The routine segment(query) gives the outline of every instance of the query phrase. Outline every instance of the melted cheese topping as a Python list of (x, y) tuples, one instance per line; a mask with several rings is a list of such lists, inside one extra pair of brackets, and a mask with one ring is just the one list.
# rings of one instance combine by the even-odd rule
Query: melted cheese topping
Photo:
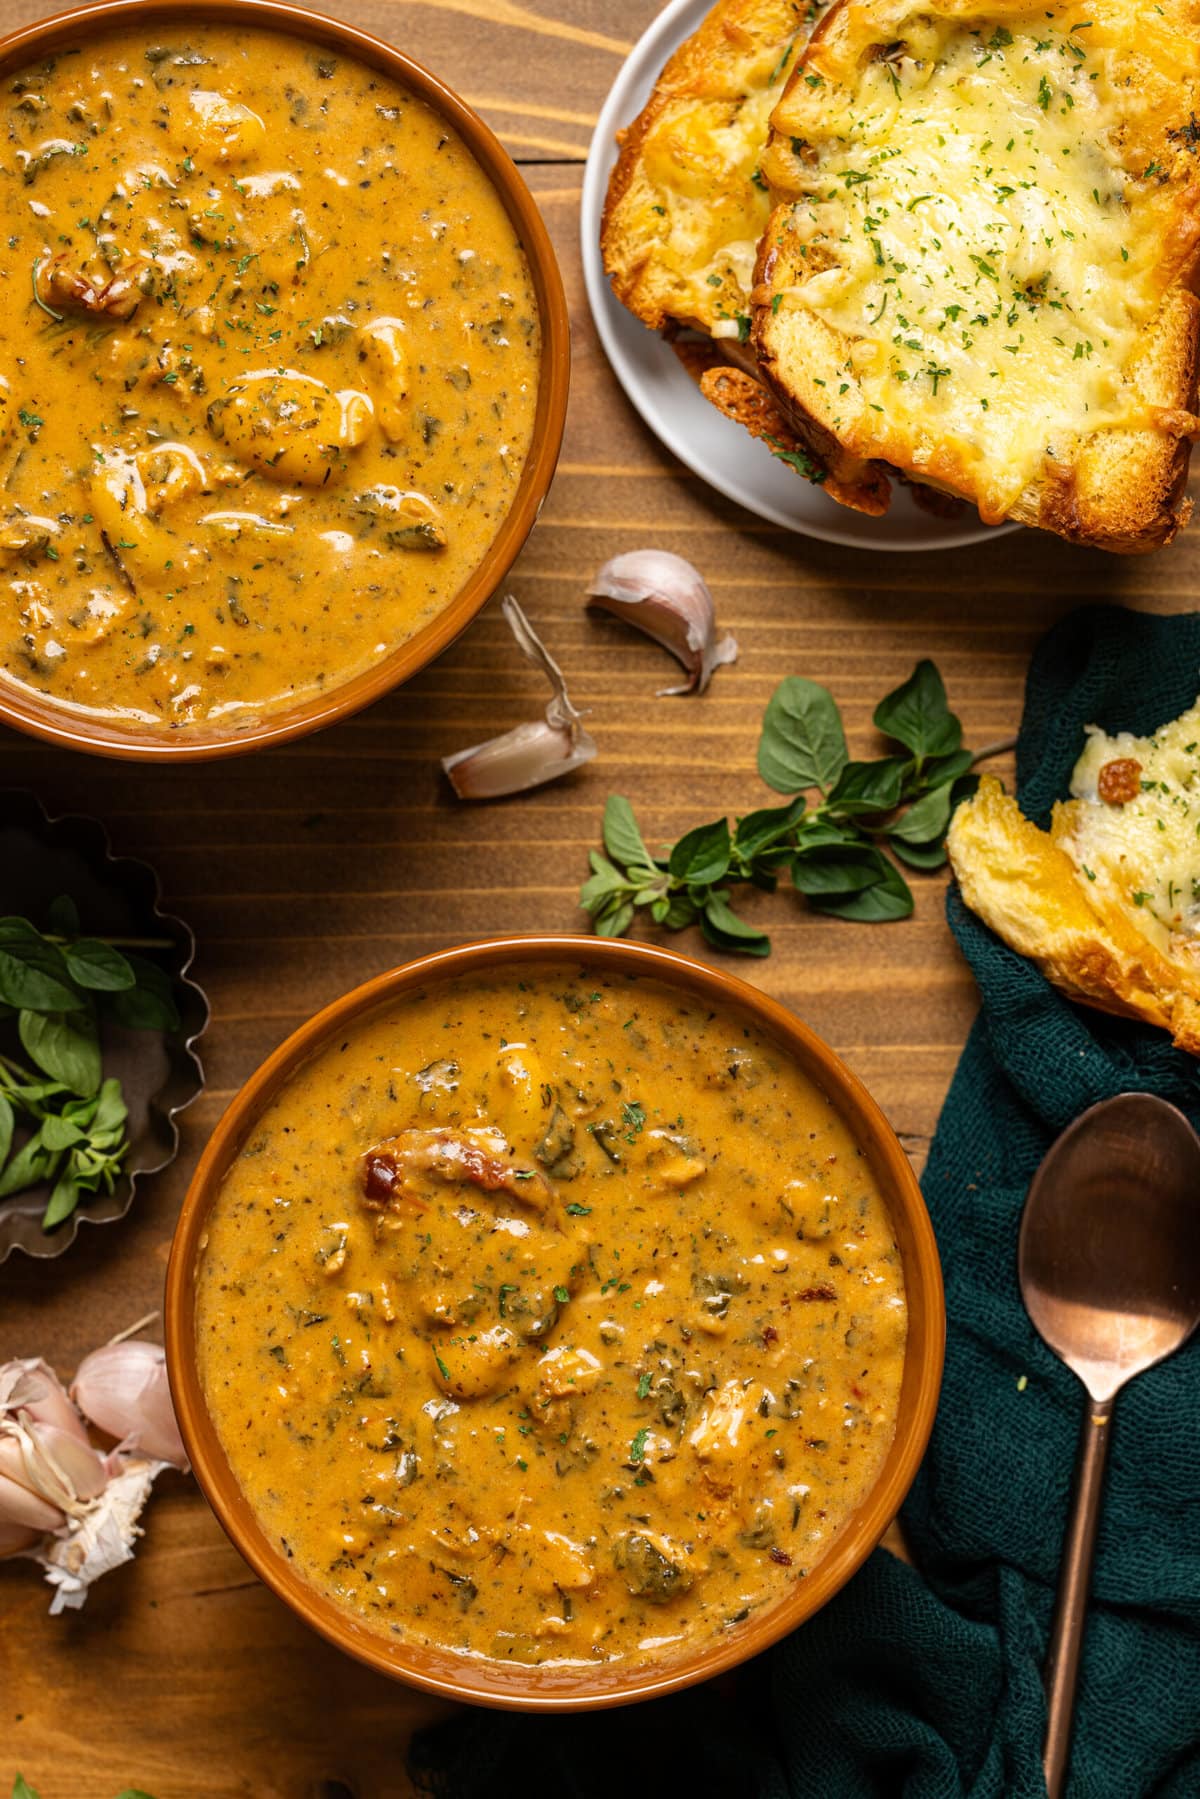
[(769, 218), (769, 195), (758, 168), (767, 136), (768, 120), (777, 90), (767, 86), (732, 105), (698, 99), (671, 111), (647, 137), (642, 162), (656, 215), (653, 256), (670, 279), (671, 306), (676, 315), (706, 328), (713, 337), (748, 335), (748, 294), (751, 286), (756, 246)]
[[(816, 155), (804, 140), (792, 140), (788, 187), (803, 194), (792, 217), (818, 272), (783, 295), (854, 340), (845, 372), (869, 404), (918, 440), (932, 419), (957, 459), (980, 470), (984, 517), (1002, 518), (1046, 458), (1070, 459), (1079, 435), (1145, 422), (1144, 407), (1123, 389), (1122, 370), (1158, 298), (1156, 255), (1135, 215), (1138, 181), (1123, 170), (1104, 133), (1111, 116), (1105, 55), (1096, 55), (1084, 25), (1048, 24), (1045, 13), (1024, 26), (967, 29), (926, 16), (900, 20), (904, 40), (872, 47), (876, 58), (859, 73), (852, 116), (842, 115)], [(809, 74), (818, 108), (822, 76)]]
[[(1145, 739), (1127, 732), (1109, 735), (1096, 726), (1088, 727), (1088, 743), (1072, 775), (1071, 793), (1084, 804), (1076, 809), (1070, 839), (1063, 843), (1086, 879), (1109, 891), (1118, 903), (1133, 910), (1138, 928), (1165, 953), (1174, 954), (1185, 944), (1200, 945), (1200, 700), (1184, 714)], [(1105, 803), (1103, 771), (1115, 762), (1134, 762), (1139, 793), (1124, 804)]]

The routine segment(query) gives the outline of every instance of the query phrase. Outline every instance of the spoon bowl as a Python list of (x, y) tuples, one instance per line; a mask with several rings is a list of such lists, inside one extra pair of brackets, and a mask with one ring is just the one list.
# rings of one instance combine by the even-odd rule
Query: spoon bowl
[(1079, 1452), (1075, 1495), (1064, 1544), (1060, 1579), (1046, 1667), (1047, 1725), (1043, 1759), (1049, 1799), (1058, 1799), (1065, 1782), (1072, 1716), (1114, 1398), (1123, 1385), (1181, 1347), (1200, 1321), (1200, 1138), (1179, 1110), (1153, 1095), (1128, 1093), (1090, 1108), (1054, 1142), (1031, 1183), (1021, 1224), (1018, 1258), (1020, 1289), (1032, 1322), (1047, 1346), (1077, 1375), (1089, 1394)]
[(1094, 1400), (1110, 1399), (1129, 1378), (1177, 1350), (1200, 1321), (1200, 1140), (1178, 1109), (1153, 1095), (1129, 1093), (1089, 1109), (1053, 1144), (1030, 1187), (1019, 1236), (1019, 1278), (1023, 1299), (1040, 1337), (1081, 1379)]

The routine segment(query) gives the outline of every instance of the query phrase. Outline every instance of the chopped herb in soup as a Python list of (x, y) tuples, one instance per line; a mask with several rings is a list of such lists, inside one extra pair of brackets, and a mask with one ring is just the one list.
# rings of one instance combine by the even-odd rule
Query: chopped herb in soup
[(735, 1625), (809, 1573), (876, 1478), (892, 1438), (907, 1334), (903, 1278), (889, 1218), (868, 1163), (830, 1103), (777, 1047), (739, 1020), (654, 984), (551, 967), (433, 988), (362, 1022), (306, 1065), (272, 1104), (227, 1176), (211, 1216), (199, 1274), (198, 1353), (206, 1399), (233, 1470), (264, 1528), (312, 1584), (382, 1632), (498, 1660), (606, 1662), (636, 1654), (666, 1657)]
[(98, 36), (7, 78), (0, 99), (0, 221), (6, 282), (0, 317), (0, 668), (13, 680), (119, 725), (233, 729), (337, 686), (401, 644), (452, 600), (485, 552), (512, 502), (529, 444), (538, 390), (539, 322), (527, 262), (501, 200), (471, 153), (435, 111), (377, 71), (300, 39), (261, 29), (182, 22), (156, 40), (141, 27)]

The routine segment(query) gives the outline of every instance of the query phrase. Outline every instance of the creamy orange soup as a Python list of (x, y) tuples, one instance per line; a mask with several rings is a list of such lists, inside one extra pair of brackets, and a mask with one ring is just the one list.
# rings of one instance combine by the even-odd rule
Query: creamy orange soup
[(154, 37), (141, 27), (94, 38), (4, 80), (0, 142), (0, 228), (5, 244), (0, 332), (0, 675), (121, 725), (233, 729), (340, 684), (401, 644), (449, 603), (485, 553), (512, 501), (530, 442), (538, 389), (539, 321), (528, 265), (502, 201), (466, 147), (434, 111), (377, 71), (304, 41), (265, 30), (182, 24)]
[(198, 1355), (204, 1391), (229, 1462), (265, 1531), (315, 1586), (382, 1633), (502, 1661), (598, 1663), (670, 1655), (732, 1627), (806, 1577), (875, 1480), (893, 1435), (907, 1331), (902, 1271), (889, 1217), (867, 1162), (829, 1102), (778, 1048), (741, 1022), (655, 984), (552, 967), (431, 989), (350, 1030), (301, 1070), (269, 1109), (228, 1174), (212, 1212), (198, 1277)]

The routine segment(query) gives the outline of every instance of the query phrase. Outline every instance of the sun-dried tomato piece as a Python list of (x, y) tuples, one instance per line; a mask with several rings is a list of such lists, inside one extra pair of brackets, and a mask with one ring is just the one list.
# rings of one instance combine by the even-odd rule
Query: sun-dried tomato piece
[(386, 1205), (395, 1192), (399, 1177), (399, 1171), (395, 1158), (381, 1153), (370, 1153), (363, 1160), (363, 1190), (366, 1198)]
[(508, 1192), (536, 1213), (547, 1210), (556, 1193), (540, 1170), (512, 1159), (502, 1134), (489, 1127), (466, 1127), (459, 1131), (443, 1128), (405, 1130), (375, 1146), (362, 1159), (362, 1185), (367, 1202), (385, 1207), (401, 1197), (425, 1204), (418, 1189), (422, 1183), (469, 1184), (486, 1193)]
[(1142, 765), (1134, 758), (1116, 758), (1104, 764), (1099, 771), (1098, 782), (1099, 798), (1107, 804), (1121, 806), (1127, 804), (1141, 793)]

